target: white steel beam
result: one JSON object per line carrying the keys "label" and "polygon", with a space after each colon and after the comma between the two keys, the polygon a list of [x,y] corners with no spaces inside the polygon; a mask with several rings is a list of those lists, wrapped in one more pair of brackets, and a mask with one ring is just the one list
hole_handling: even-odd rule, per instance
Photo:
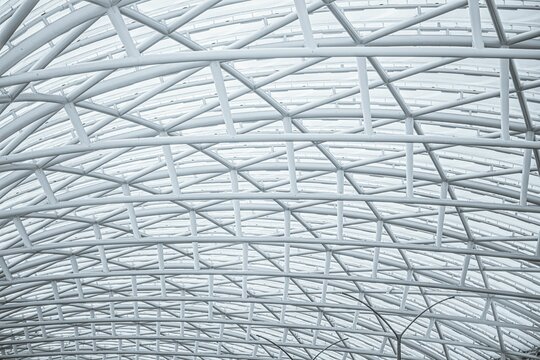
{"label": "white steel beam", "polygon": [[20,25],[30,13],[40,0],[24,0],[17,8],[13,14],[11,15],[0,29],[0,51],[4,46],[10,39]]}
{"label": "white steel beam", "polygon": [[[381,247],[377,246],[374,248],[374,252],[372,262],[372,268],[371,277],[373,278],[377,278],[377,274],[379,266],[379,260],[380,248]],[[375,241],[376,243],[380,243],[382,238],[382,233],[383,223],[380,219],[376,224],[376,228]]]}
{"label": "white steel beam", "polygon": [[[242,226],[242,221],[240,208],[240,204],[238,199],[233,199],[233,208],[235,224],[235,236],[239,237],[243,237]],[[242,243],[242,270],[246,272],[248,271],[249,263],[249,250],[248,243]],[[238,176],[237,171],[234,169],[230,171],[231,187],[233,192],[239,192]],[[247,284],[247,277],[245,274],[242,278],[242,294],[243,298],[247,298],[248,291]]]}
{"label": "white steel beam", "polygon": [[[328,279],[324,279],[322,284],[321,291],[321,295],[319,303],[322,305],[326,303],[326,296],[328,288]],[[331,259],[331,251],[326,251],[325,256],[324,276],[329,274]],[[322,319],[323,313],[322,308],[319,308],[316,324],[317,327],[320,327]],[[312,344],[316,346],[319,335],[319,331],[318,329],[313,332]]]}
{"label": "white steel beam", "polygon": [[[47,275],[33,276],[29,278],[15,278],[8,284],[34,284],[45,281],[57,281],[78,278],[90,278],[101,277],[106,278],[132,276],[158,276],[162,274],[169,276],[184,276],[208,274],[234,276],[254,276],[273,277],[280,278],[284,276],[293,279],[297,279],[316,280],[321,282],[325,279],[333,281],[344,281],[386,284],[391,285],[421,287],[427,289],[439,289],[460,291],[469,293],[484,294],[491,294],[503,297],[509,297],[519,299],[532,299],[539,300],[540,296],[536,294],[495,289],[489,289],[484,287],[468,286],[461,286],[451,283],[443,283],[416,281],[409,281],[396,279],[378,278],[373,278],[366,276],[331,274],[327,276],[323,274],[311,274],[297,273],[293,272],[286,274],[280,271],[258,270],[243,271],[239,270],[232,270],[220,271],[213,269],[195,271],[190,269],[168,269],[162,272],[158,270],[136,270],[124,271],[120,270],[107,273],[101,273],[81,272],[77,274],[56,275],[52,277]],[[0,281],[0,285],[3,286],[9,285],[4,281]]]}
{"label": "white steel beam", "polygon": [[48,203],[52,204],[56,204],[57,200],[53,190],[52,189],[48,180],[42,168],[37,168],[34,172],[46,196]]}
{"label": "white steel beam", "polygon": [[253,302],[252,301],[249,305],[248,318],[248,322],[251,324],[247,326],[246,335],[245,337],[246,341],[249,341],[252,337],[251,331],[252,327],[251,323],[253,322],[254,312],[255,303]]}
{"label": "white steel beam", "polygon": [[458,0],[456,1],[452,1],[425,12],[388,26],[386,26],[374,31],[362,38],[362,43],[366,44],[380,38],[387,36],[400,30],[402,30],[444,14],[451,11],[462,7],[467,4],[467,0]]}
{"label": "white steel beam", "polygon": [[[180,327],[180,336],[183,337],[184,337],[185,333],[185,320],[184,322],[185,316],[185,301],[180,301],[180,315],[179,319]],[[185,295],[185,291],[183,288],[181,291],[181,296],[184,297]]]}
{"label": "white steel beam", "polygon": [[364,130],[367,135],[372,135],[371,103],[369,92],[369,85],[368,81],[367,72],[366,57],[356,57],[357,65],[357,70],[359,78],[360,91],[361,99],[361,103],[363,118],[363,122]]}
{"label": "white steel beam", "polygon": [[471,257],[470,255],[465,255],[463,263],[461,276],[460,279],[460,286],[465,286],[465,282],[467,278],[467,275],[470,263]]}
{"label": "white steel beam", "polygon": [[[524,206],[527,205],[529,182],[529,178],[531,167],[532,149],[524,149],[523,162],[522,168],[521,181],[520,198],[519,203]],[[528,131],[526,134],[526,140],[530,141],[534,141],[534,135],[532,131]]]}
{"label": "white steel beam", "polygon": [[4,257],[2,256],[0,256],[0,267],[3,273],[3,274],[7,281],[11,281],[13,277],[12,276],[11,272],[7,263],[6,262]]}
{"label": "white steel beam", "polygon": [[215,61],[210,63],[210,67],[212,74],[219,101],[221,108],[226,129],[228,135],[236,135],[236,131],[234,125],[228,97],[222,72],[221,71],[220,63]]}
{"label": "white steel beam", "polygon": [[[98,249],[100,260],[102,267],[103,272],[107,273],[109,270],[107,258],[105,251],[104,245],[98,245],[97,247]],[[95,238],[99,241],[102,240],[102,235],[98,224],[97,223],[93,223],[92,225]]]}
{"label": "white steel beam", "polygon": [[540,231],[538,234],[538,238],[536,242],[536,249],[535,256],[540,257]]}
{"label": "white steel beam", "polygon": [[[410,287],[409,286],[405,286],[401,297],[400,308],[400,310],[402,310],[406,309],[406,305]],[[407,281],[411,281],[413,272],[410,268],[407,272]]]}
{"label": "white steel beam", "polygon": [[401,143],[410,144],[414,143],[429,144],[440,144],[507,148],[540,149],[540,142],[533,141],[511,140],[494,139],[478,137],[461,137],[421,135],[398,135],[388,134],[382,135],[346,134],[342,133],[324,134],[309,133],[311,134],[292,133],[294,134],[280,134],[279,138],[272,134],[245,134],[233,136],[225,135],[189,136],[172,136],[168,137],[113,140],[103,140],[92,143],[91,147],[76,145],[67,145],[62,148],[46,148],[42,150],[0,156],[0,165],[45,157],[81,153],[93,150],[123,148],[138,146],[150,146],[170,144],[226,143],[255,142],[281,142],[285,141],[298,142],[306,141],[315,142],[347,142],[370,143]]}
{"label": "white steel beam", "polygon": [[[283,212],[284,218],[284,240],[285,240],[283,252],[283,273],[290,273],[290,257],[291,223],[291,213],[289,209],[285,209]],[[290,281],[289,277],[283,277],[283,295],[282,299],[284,302],[288,300],[289,296],[289,289]],[[281,308],[281,312],[279,318],[280,324],[285,324],[285,321],[287,305],[283,304]]]}
{"label": "white steel beam", "polygon": [[137,292],[138,294],[137,285],[137,280],[136,275],[132,275],[131,278],[131,290],[132,296],[135,300],[133,302],[133,317],[135,318],[139,318],[139,311],[137,297],[138,297]]}
{"label": "white steel beam", "polygon": [[316,44],[313,35],[311,24],[309,18],[309,14],[306,5],[305,0],[294,0],[297,15],[300,22],[301,27],[304,38],[304,43],[306,47],[311,48],[315,48]]}
{"label": "white steel beam", "polygon": [[482,313],[480,317],[483,320],[485,320],[491,308],[493,298],[491,297],[487,297],[486,299],[484,308]]}
{"label": "white steel beam", "polygon": [[[442,239],[444,228],[444,223],[445,213],[446,209],[444,205],[440,205],[438,211],[436,236],[435,246],[441,247],[442,243]],[[440,197],[441,201],[447,199],[448,189],[448,183],[449,182],[445,181],[441,183]]]}
{"label": "white steel beam", "polygon": [[64,108],[77,134],[79,142],[83,145],[89,145],[90,143],[88,136],[81,121],[78,113],[73,103],[69,102],[64,105]]}
{"label": "white steel beam", "polygon": [[[421,243],[380,243],[376,241],[345,240],[339,241],[334,237],[325,238],[321,237],[316,239],[318,244],[329,246],[333,245],[344,246],[377,247],[404,250],[465,255],[481,255],[488,258],[505,258],[533,262],[537,260],[536,255],[531,255],[524,252],[513,252],[488,250],[490,246],[485,246],[486,242],[503,241],[509,242],[516,241],[516,238],[489,237],[474,243],[485,248],[481,249],[471,249],[452,246],[442,248],[434,247],[431,241],[427,240]],[[31,249],[19,248],[12,248],[0,251],[0,256],[7,256],[37,251],[48,251],[68,248],[87,247],[126,246],[134,243],[135,239],[131,237],[125,238],[112,238],[95,241],[72,241],[45,245],[34,245]],[[199,236],[198,241],[202,243],[213,243],[220,244],[248,242],[254,244],[283,244],[283,237],[251,236],[238,237],[226,236]],[[168,244],[188,244],[194,239],[189,236],[178,236],[176,237],[145,237],[139,240],[138,244],[145,245]],[[312,238],[294,237],[287,240],[287,244],[296,244],[301,247],[314,242]],[[536,243],[537,235],[533,236],[517,238],[521,243]],[[409,222],[403,222],[399,225],[406,225],[411,228],[418,230],[422,229]],[[450,242],[460,244],[466,239],[456,238]]]}
{"label": "white steel beam", "polygon": [[118,6],[113,6],[107,9],[107,14],[123,45],[128,56],[133,57],[139,57],[140,54],[132,38],[119,10]]}
{"label": "white steel beam", "polygon": [[[138,49],[141,53],[163,40],[176,42],[191,51],[118,59],[121,49],[110,52],[110,60],[94,59],[68,67],[56,65],[45,70],[43,60],[0,78],[0,83],[16,85],[0,98],[0,119],[9,120],[0,132],[0,173],[0,198],[9,197],[18,186],[38,185],[32,174],[37,167],[49,188],[24,205],[0,210],[0,226],[8,229],[9,244],[0,252],[3,261],[0,297],[20,297],[21,301],[6,303],[3,324],[14,332],[0,343],[25,357],[44,343],[63,357],[90,357],[82,344],[92,344],[92,356],[108,351],[102,347],[103,334],[96,334],[96,324],[111,323],[104,332],[110,341],[119,343],[115,355],[139,358],[151,352],[158,357],[236,357],[235,348],[253,346],[252,356],[257,356],[258,345],[274,356],[267,343],[256,338],[261,326],[278,328],[275,335],[301,359],[322,348],[302,341],[312,336],[315,345],[330,336],[344,339],[343,326],[355,312],[352,333],[383,339],[383,345],[366,351],[345,343],[335,348],[346,356],[393,357],[395,345],[388,331],[373,331],[355,325],[366,319],[367,309],[336,303],[337,292],[327,304],[328,288],[337,283],[336,291],[365,292],[367,303],[389,302],[380,293],[381,288],[404,287],[396,309],[381,305],[380,311],[396,318],[416,316],[421,308],[407,298],[421,298],[428,307],[437,296],[458,294],[483,307],[482,298],[493,298],[493,320],[453,317],[430,311],[424,315],[430,320],[428,335],[404,338],[405,357],[415,353],[441,360],[453,355],[495,353],[512,358],[507,333],[513,329],[531,333],[533,326],[498,322],[495,304],[536,324],[540,318],[526,314],[520,301],[539,301],[537,294],[516,287],[509,290],[489,285],[493,268],[481,266],[481,259],[515,259],[524,265],[519,269],[506,266],[495,271],[533,277],[540,250],[540,239],[529,234],[479,236],[478,221],[495,221],[489,214],[506,217],[518,223],[536,219],[540,197],[534,187],[529,186],[532,156],[540,149],[523,92],[540,88],[540,82],[517,70],[514,59],[539,57],[530,31],[509,38],[528,41],[511,45],[498,18],[493,19],[498,38],[482,35],[477,0],[456,0],[444,5],[421,5],[417,16],[385,26],[362,37],[338,6],[330,0],[298,3],[305,11],[292,12],[268,22],[261,16],[264,27],[226,45],[224,50],[208,50],[189,38],[190,29],[174,32],[219,2],[210,0],[179,12],[170,26],[140,13],[131,0],[100,5],[115,7],[123,38],[135,48],[128,31],[156,30]],[[414,75],[468,73],[457,61],[467,58],[509,58],[506,77],[501,67],[501,91],[465,92],[463,98],[424,106],[411,103],[404,90],[427,91],[422,84],[408,84]],[[301,85],[282,86],[284,77],[310,76],[342,57],[348,58],[346,67],[325,72],[329,75],[358,72],[358,85],[306,102],[299,97],[282,104],[280,90],[303,91]],[[356,46],[352,46],[343,38],[324,38],[301,49],[299,40],[278,48],[278,29],[299,19],[304,35],[313,36],[308,13],[327,6]],[[47,23],[61,12],[55,8],[41,18],[47,27],[1,55],[0,68],[4,73],[29,54],[52,41],[47,57],[78,49],[62,39],[59,25]],[[458,174],[443,167],[438,155],[453,157],[454,146],[466,147],[474,158],[493,151],[513,158],[523,154],[523,166]],[[404,40],[396,32],[411,26],[423,33],[421,22],[469,5],[473,47],[468,36],[421,35]],[[78,138],[91,136],[94,142],[71,139],[61,147],[33,146],[24,140],[50,121],[56,122],[55,114],[65,106]],[[191,81],[210,86],[216,82],[217,95],[208,103],[167,120],[159,115],[161,97],[175,97],[168,107],[184,104],[174,94],[191,86]],[[253,71],[240,72],[223,61],[308,57],[307,61],[274,73],[263,69],[252,81]],[[112,174],[118,155],[143,153],[150,159],[156,154],[159,160],[124,177]],[[41,93],[50,79],[98,71],[68,95]],[[63,15],[60,22],[64,28],[89,26],[105,13],[93,4]],[[443,58],[401,71],[388,67],[389,76],[374,55]],[[483,128],[476,136],[424,135],[420,125],[425,120],[432,125]],[[171,75],[145,93],[118,99],[108,95],[135,84]],[[186,218],[189,212],[190,225],[173,236],[148,236],[169,219]],[[311,132],[310,123],[363,118],[365,127],[338,128]],[[280,222],[280,212],[285,216],[283,236],[245,236],[241,223],[262,223],[248,230],[263,232]],[[188,190],[181,192],[173,161],[185,163],[191,157],[204,157],[212,163],[182,168]],[[145,128],[100,139],[101,135],[116,118]],[[198,256],[241,249],[241,255],[221,268]],[[463,109],[501,97],[501,120],[481,107],[474,115]],[[369,90],[387,86],[395,110],[381,110],[382,99],[369,100]],[[381,150],[379,155],[348,161],[347,144]],[[261,108],[231,112],[232,100],[249,93]],[[369,83],[352,59],[369,59],[380,78]],[[32,242],[8,225],[12,218],[22,216],[31,225]],[[325,270],[303,273],[299,265],[326,253]],[[70,342],[28,336],[39,325],[44,335],[58,331],[73,335]],[[44,313],[18,327],[19,312],[32,306],[43,306]],[[139,267],[132,267],[127,259],[155,246],[158,253]],[[504,94],[515,94],[524,117],[521,123],[504,102]],[[182,289],[177,297],[177,277],[207,278],[209,282]],[[225,122],[226,135],[184,135]],[[362,260],[368,248],[376,248],[371,271],[350,266]],[[228,94],[221,68],[246,87]],[[226,152],[240,142],[255,150],[232,160]],[[496,328],[499,343],[476,332],[474,323]],[[167,266],[164,248],[173,260],[193,257],[194,267]],[[39,287],[56,282],[63,291],[52,298],[40,295]],[[246,321],[227,313],[231,303],[250,308]],[[356,231],[363,231],[376,220],[375,241],[356,239]],[[73,318],[86,308],[105,313],[109,304],[109,317]],[[230,172],[231,190],[222,193],[206,190],[206,184],[227,186],[226,173]],[[307,324],[299,324],[287,313],[304,308]],[[352,109],[350,97],[359,93],[368,109]],[[70,260],[72,271],[62,274],[40,270],[64,265]],[[416,252],[432,254],[434,264],[417,264]],[[412,158],[430,158],[437,172],[430,172]],[[96,115],[104,118],[84,128],[76,111],[85,118]],[[209,65],[213,78],[187,79]],[[268,267],[251,266],[249,252],[253,250]],[[494,184],[494,178],[521,177],[521,183]],[[126,324],[137,323],[135,339],[122,334]],[[132,303],[138,304],[141,315],[151,312],[157,316],[122,316],[132,311]],[[394,135],[390,130],[406,118],[406,133]],[[135,285],[135,293],[128,286],[107,287],[129,277]],[[173,144],[188,144],[190,149],[172,157]],[[97,153],[106,155],[96,162],[72,165]],[[486,201],[460,194],[491,194],[497,201]],[[111,207],[110,213],[89,215],[89,208]],[[180,325],[182,338],[171,339],[167,331]],[[367,181],[381,176],[396,180],[389,185]],[[392,249],[398,256],[379,258],[380,248]],[[462,271],[459,282],[443,275],[445,271]],[[170,178],[173,193],[163,193],[159,186]],[[180,318],[171,309],[167,302],[181,303]],[[25,115],[26,102],[44,102]],[[466,281],[469,270],[479,274],[481,281]],[[44,174],[55,173],[54,193]],[[259,293],[263,280],[274,297]],[[276,43],[247,46],[264,37]],[[83,293],[82,284],[92,283],[92,296]],[[120,13],[135,20],[127,30]],[[256,190],[239,192],[238,175],[246,181],[243,188]],[[407,274],[407,278],[381,276],[385,272]],[[355,194],[344,194],[345,177]],[[481,75],[494,80],[500,74],[484,71]],[[491,16],[496,9],[492,0],[486,0]],[[471,255],[478,261],[478,269],[469,267]],[[291,230],[291,212],[300,227]],[[109,75],[126,68],[134,68],[127,74]],[[271,132],[284,119],[283,132]],[[280,178],[268,181],[257,174],[272,177],[280,172]],[[403,227],[420,236],[399,234]],[[344,222],[350,232],[351,239],[343,237]],[[108,31],[102,39],[115,39],[114,31]],[[404,147],[403,151],[385,151],[389,146]],[[179,352],[179,342],[193,345]],[[455,217],[466,233],[454,228]],[[263,322],[254,311],[268,313]],[[321,286],[321,301],[312,291]],[[102,104],[92,103],[95,97],[106,99]],[[280,151],[259,151],[277,145]],[[14,109],[12,114],[1,114],[8,106]],[[197,303],[186,312],[186,301]],[[197,229],[196,215],[205,221]],[[80,25],[73,13],[87,20]],[[218,220],[208,214],[227,214]],[[395,203],[400,204],[399,212],[391,212]],[[221,105],[222,114],[210,114]],[[98,228],[108,229],[104,239]],[[16,246],[20,235],[25,246]],[[281,191],[289,182],[291,192]],[[382,230],[390,240],[382,242]],[[62,307],[55,320],[55,307]],[[436,90],[458,93],[443,87]],[[196,94],[193,103],[204,99]],[[228,10],[229,1],[219,5]],[[82,38],[89,45],[94,38]],[[65,296],[77,290],[79,296]],[[511,225],[504,219],[501,228]]]}
{"label": "white steel beam", "polygon": [[24,226],[24,225],[19,217],[13,217],[13,222],[18,232],[21,237],[23,244],[28,248],[32,248],[32,243],[26,230]]}
{"label": "white steel beam", "polygon": [[500,59],[500,104],[501,126],[501,140],[510,140],[509,129],[509,59]]}
{"label": "white steel beam", "polygon": [[[214,296],[214,276],[213,274],[209,274],[208,279],[208,295],[210,298]],[[209,319],[213,319],[214,315],[213,314],[213,303],[212,301],[208,301],[208,317]]]}
{"label": "white steel beam", "polygon": [[[290,191],[293,193],[298,193],[297,180],[295,160],[294,151],[294,146],[293,142],[286,142],[286,149],[288,165],[289,176],[290,184]],[[283,120],[284,132],[288,134],[292,134],[292,125],[290,117],[284,117]]]}
{"label": "white steel beam", "polygon": [[529,59],[533,60],[540,57],[540,50],[532,49],[508,48],[488,48],[478,49],[466,47],[439,46],[429,47],[388,47],[380,46],[358,47],[331,47],[305,48],[242,49],[210,50],[191,52],[183,51],[176,54],[147,55],[138,58],[130,57],[122,59],[102,60],[89,63],[81,63],[68,67],[52,67],[48,69],[28,71],[24,73],[0,77],[0,86],[5,86],[91,72],[155,65],[190,63],[189,67],[199,67],[206,64],[199,62],[222,62],[249,59],[296,58],[318,58],[333,57],[337,58],[350,57],[395,57],[399,58],[406,57],[462,58]]}
{"label": "white steel beam", "polygon": [[51,281],[50,283],[52,290],[53,295],[55,300],[57,304],[56,307],[59,321],[64,321],[64,317],[62,309],[62,305],[59,303],[60,297],[58,288],[57,283],[56,281]]}
{"label": "white steel beam", "polygon": [[[414,189],[413,185],[414,179],[413,171],[414,167],[413,161],[413,143],[409,141],[406,145],[406,195],[409,199],[414,197]],[[414,130],[412,117],[407,117],[405,121],[405,126],[406,128],[405,132],[407,136],[412,136]]]}
{"label": "white steel beam", "polygon": [[482,37],[482,31],[480,14],[479,7],[479,0],[468,0],[469,17],[470,17],[472,37],[472,46],[476,48],[484,48],[484,43]]}
{"label": "white steel beam", "polygon": [[224,331],[224,323],[222,323],[220,324],[219,335],[219,339],[218,346],[217,350],[216,355],[220,356],[222,352],[223,337]]}
{"label": "white steel beam", "polygon": [[[128,214],[130,223],[132,232],[133,232],[133,236],[137,239],[138,239],[142,236],[140,236],[139,228],[135,211],[133,203],[129,202],[125,204]],[[127,197],[131,196],[131,192],[130,191],[129,186],[127,183],[123,183],[122,186],[122,191],[123,195]]]}
{"label": "white steel beam", "polygon": [[288,193],[276,192],[257,193],[239,192],[225,192],[212,194],[202,193],[183,194],[180,198],[169,194],[132,196],[112,196],[106,199],[102,198],[92,198],[64,201],[52,204],[31,205],[9,211],[0,210],[0,218],[11,218],[15,216],[23,216],[33,212],[46,211],[74,208],[90,205],[99,205],[124,203],[132,207],[134,203],[163,202],[185,200],[185,201],[233,200],[233,206],[235,201],[246,200],[297,200],[340,201],[362,202],[367,201],[371,202],[390,203],[394,202],[413,205],[425,205],[467,208],[472,209],[499,210],[515,211],[527,213],[540,213],[540,209],[536,206],[526,206],[509,203],[498,203],[479,201],[426,198],[415,197],[411,198],[401,196],[340,194],[332,193],[304,193],[296,195]]}
{"label": "white steel beam", "polygon": [[[192,252],[193,256],[194,268],[195,270],[199,270],[200,268],[199,251],[199,244],[197,241],[193,241],[192,244]],[[198,236],[197,229],[196,214],[194,210],[190,210],[189,212],[190,226],[191,236],[195,238],[199,237]]]}
{"label": "white steel beam", "polygon": [[[336,213],[337,217],[337,237],[338,241],[342,241],[344,237],[343,238],[344,216],[344,205],[342,200],[338,200],[337,205],[337,209]],[[340,169],[336,172],[336,176],[337,194],[344,194],[344,171]]]}
{"label": "white steel beam", "polygon": [[165,159],[168,173],[171,180],[172,188],[175,195],[179,196],[181,192],[177,174],[170,145],[163,145],[162,150],[164,154]]}
{"label": "white steel beam", "polygon": [[[44,324],[57,326],[60,325],[70,327],[74,325],[85,326],[90,323],[96,325],[108,323],[112,322],[116,324],[130,323],[134,319],[130,317],[120,318],[83,319],[79,324],[76,319],[66,319],[63,325],[60,320],[36,321],[29,321],[27,327],[36,327]],[[428,314],[428,319],[446,324],[451,324],[453,320],[470,324],[470,326],[476,326],[481,325],[493,327],[498,326],[504,326],[504,322],[499,321],[485,320],[462,316],[453,317],[448,315],[434,314]],[[336,331],[336,328],[332,326],[324,326],[318,327],[311,324],[285,324],[285,328],[297,331],[308,330]],[[156,316],[158,317],[150,317],[140,318],[140,324],[161,322],[163,324],[174,324],[181,320],[187,320],[184,318],[175,318]],[[254,320],[256,321],[238,320],[238,324],[244,326],[253,325],[265,328],[277,326],[275,321]],[[407,312],[398,310],[392,310],[381,308],[374,308],[379,312],[390,315],[407,317],[416,316],[418,312],[412,311]],[[203,316],[201,317],[194,317],[192,321],[206,321],[210,324],[222,324],[231,325],[236,322],[232,319],[216,318],[209,320]],[[380,336],[381,332],[363,328],[364,329],[349,329],[352,333],[373,336]],[[531,326],[515,324],[510,324],[509,329],[523,330],[528,329],[535,329]],[[429,337],[415,336],[410,336],[409,339],[415,339],[424,340],[428,342],[438,343],[437,339],[429,339]],[[358,306],[348,306],[338,311],[346,311],[352,308],[358,308]],[[6,328],[10,329],[14,328],[14,324],[6,324]],[[53,337],[50,341],[56,341]],[[13,341],[9,343],[17,343],[17,341]],[[238,341],[242,341],[240,337]]]}
{"label": "white steel beam", "polygon": [[[79,269],[76,256],[72,255],[71,257],[70,255],[70,260],[73,273],[75,274],[79,273]],[[80,299],[84,298],[84,293],[82,288],[82,284],[80,279],[75,279],[76,286],[78,295]]]}
{"label": "white steel beam", "polygon": [[43,324],[44,320],[42,309],[42,307],[38,305],[36,307],[36,312],[38,319],[38,321],[42,323],[40,326],[41,333],[43,338],[48,338],[48,333],[47,333],[45,325]]}
{"label": "white steel beam", "polygon": [[[157,243],[158,267],[160,271],[164,271],[165,270],[165,266],[164,251],[163,244],[159,243],[158,245]],[[161,292],[162,296],[166,297],[167,295],[167,291],[165,277],[164,275],[160,275],[160,282]]]}

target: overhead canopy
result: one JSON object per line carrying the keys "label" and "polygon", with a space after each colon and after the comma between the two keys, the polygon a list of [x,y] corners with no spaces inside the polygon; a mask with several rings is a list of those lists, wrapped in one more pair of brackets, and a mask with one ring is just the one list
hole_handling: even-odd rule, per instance
{"label": "overhead canopy", "polygon": [[[540,333],[540,183],[539,174],[540,90],[540,12],[537,1],[461,0],[439,1],[273,0],[139,1],[133,0],[8,0],[0,4],[0,358],[93,359],[286,359],[279,346],[296,359],[313,359],[318,352],[333,344],[319,359],[395,359],[397,339],[390,326],[399,334],[425,308],[454,295],[423,314],[403,335],[403,359],[525,359],[539,359]],[[369,307],[382,314],[386,324]]]}

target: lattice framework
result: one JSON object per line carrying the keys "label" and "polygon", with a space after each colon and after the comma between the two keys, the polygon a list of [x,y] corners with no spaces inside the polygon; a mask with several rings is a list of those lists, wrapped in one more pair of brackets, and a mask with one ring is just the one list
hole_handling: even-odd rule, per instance
{"label": "lattice framework", "polygon": [[539,224],[539,101],[540,15],[537,1],[454,0],[446,2],[352,1],[184,1],[181,6],[165,1],[52,1],[24,0],[0,5],[0,354],[5,359],[46,358],[283,359],[285,355],[260,336],[271,338],[299,359],[309,359],[336,340],[343,340],[320,358],[331,359],[395,359],[396,343],[391,330],[365,307],[342,294],[356,294],[402,328],[424,308],[445,297],[457,296],[424,315],[403,340],[404,358],[455,359],[521,358],[540,344]]}

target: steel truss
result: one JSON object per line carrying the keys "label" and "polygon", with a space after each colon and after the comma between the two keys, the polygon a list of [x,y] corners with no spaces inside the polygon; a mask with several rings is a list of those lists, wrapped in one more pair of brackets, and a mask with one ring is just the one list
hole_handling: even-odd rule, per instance
{"label": "steel truss", "polygon": [[46,1],[22,0],[0,4],[0,356],[4,359],[43,358],[52,359],[283,359],[285,354],[267,338],[300,359],[309,359],[334,342],[321,359],[367,359],[396,358],[394,332],[362,303],[368,304],[400,331],[425,308],[449,296],[456,297],[426,312],[402,338],[403,359],[540,359],[531,352],[540,346],[540,181],[539,102],[540,16],[536,1],[450,0],[445,3],[420,1],[294,0],[271,3],[261,0],[150,1],[130,0]]}

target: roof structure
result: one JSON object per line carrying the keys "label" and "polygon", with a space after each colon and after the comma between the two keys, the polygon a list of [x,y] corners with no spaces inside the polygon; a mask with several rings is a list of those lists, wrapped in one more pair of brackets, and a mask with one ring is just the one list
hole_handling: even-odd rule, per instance
{"label": "roof structure", "polygon": [[[313,359],[318,352],[333,344],[319,359],[396,359],[397,339],[387,324],[400,331],[425,308],[454,295],[423,314],[402,337],[403,359],[540,359],[540,177],[540,2],[535,0],[206,0],[202,1],[132,0],[5,0],[0,2],[0,355],[1,359],[286,359],[288,353],[295,359]],[[366,304],[384,316],[386,324]]]}

